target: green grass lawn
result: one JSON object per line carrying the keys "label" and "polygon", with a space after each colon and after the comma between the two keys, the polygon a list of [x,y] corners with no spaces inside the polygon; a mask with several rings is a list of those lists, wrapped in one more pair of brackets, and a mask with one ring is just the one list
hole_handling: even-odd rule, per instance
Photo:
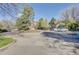
{"label": "green grass lawn", "polygon": [[12,41],[13,43],[13,39],[9,37],[2,37],[1,35],[0,40],[0,48],[6,45],[11,43]]}

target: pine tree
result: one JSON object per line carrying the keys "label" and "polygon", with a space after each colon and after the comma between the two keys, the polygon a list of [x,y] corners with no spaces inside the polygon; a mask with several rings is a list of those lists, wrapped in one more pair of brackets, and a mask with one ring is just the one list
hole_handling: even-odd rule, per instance
{"label": "pine tree", "polygon": [[27,7],[25,8],[24,9],[24,10],[20,18],[17,19],[16,24],[19,30],[28,30],[29,28],[29,26],[31,26],[32,21],[34,18],[34,12],[32,7]]}

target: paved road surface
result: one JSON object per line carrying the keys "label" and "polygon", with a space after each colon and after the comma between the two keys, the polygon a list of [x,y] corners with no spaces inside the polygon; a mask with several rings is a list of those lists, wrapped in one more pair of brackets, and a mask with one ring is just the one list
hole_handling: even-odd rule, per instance
{"label": "paved road surface", "polygon": [[[12,33],[6,33],[5,35],[7,34],[9,36],[13,37],[13,39],[16,39],[16,43],[11,46],[3,50],[0,50],[0,53],[1,55],[49,55],[49,54],[74,54],[73,52],[71,52],[71,49],[73,49],[73,48],[67,47],[68,49],[64,49],[64,47],[62,49],[59,49],[61,46],[60,44],[57,43],[55,45],[58,45],[57,47],[59,48],[56,49],[56,47],[53,46],[52,48],[49,45],[52,45],[48,43],[48,41],[47,41],[47,37],[45,37],[39,33],[37,31],[36,33],[21,33],[20,35],[19,33],[16,34],[16,33],[15,34],[12,34]],[[51,38],[52,40],[56,38]],[[60,46],[59,45],[60,45]],[[63,49],[64,49],[64,50]],[[70,50],[69,50],[70,49]]]}
{"label": "paved road surface", "polygon": [[45,46],[44,47],[45,43],[42,41],[41,37],[43,37],[39,34],[37,33],[33,34],[35,33],[29,33],[25,34],[25,36],[19,34],[17,35],[11,35],[11,33],[7,33],[10,34],[8,35],[14,38],[15,40],[16,38],[16,43],[6,49],[2,51],[0,51],[0,54],[6,54],[15,55],[19,54],[17,55],[22,54],[28,54],[37,55],[41,54],[39,55],[43,54],[47,54],[47,50]]}

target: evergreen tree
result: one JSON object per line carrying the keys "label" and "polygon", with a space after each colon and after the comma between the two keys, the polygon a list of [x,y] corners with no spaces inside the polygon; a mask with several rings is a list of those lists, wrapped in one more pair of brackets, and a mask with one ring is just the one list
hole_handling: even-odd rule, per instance
{"label": "evergreen tree", "polygon": [[42,18],[40,18],[38,24],[38,29],[39,29],[43,30],[48,29],[48,25],[46,19]]}
{"label": "evergreen tree", "polygon": [[56,19],[53,17],[49,23],[49,24],[51,27],[51,29],[55,27],[55,23]]}
{"label": "evergreen tree", "polygon": [[28,30],[29,28],[29,26],[31,26],[32,21],[34,18],[34,12],[32,7],[27,7],[25,8],[24,8],[23,12],[20,18],[18,18],[16,22],[16,26],[17,26],[19,30]]}

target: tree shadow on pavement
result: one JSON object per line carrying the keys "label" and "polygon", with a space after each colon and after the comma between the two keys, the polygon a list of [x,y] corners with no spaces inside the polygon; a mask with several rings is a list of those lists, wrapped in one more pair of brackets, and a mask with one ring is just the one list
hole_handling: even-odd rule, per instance
{"label": "tree shadow on pavement", "polygon": [[41,34],[46,37],[55,38],[59,40],[65,40],[63,41],[68,42],[79,43],[79,38],[75,38],[71,37],[68,36],[68,37],[62,33],[62,34],[57,33],[53,32],[42,32]]}

